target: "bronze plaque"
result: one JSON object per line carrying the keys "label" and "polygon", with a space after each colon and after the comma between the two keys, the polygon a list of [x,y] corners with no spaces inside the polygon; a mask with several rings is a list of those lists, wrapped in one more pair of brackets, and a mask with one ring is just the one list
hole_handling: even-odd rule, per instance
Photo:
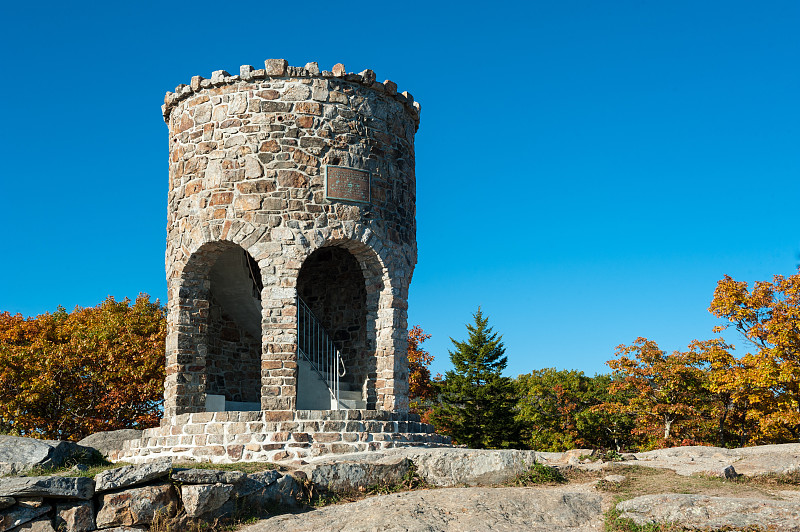
{"label": "bronze plaque", "polygon": [[327,165],[325,169],[325,189],[326,199],[333,199],[366,203],[370,203],[371,199],[370,192],[370,172],[353,168]]}

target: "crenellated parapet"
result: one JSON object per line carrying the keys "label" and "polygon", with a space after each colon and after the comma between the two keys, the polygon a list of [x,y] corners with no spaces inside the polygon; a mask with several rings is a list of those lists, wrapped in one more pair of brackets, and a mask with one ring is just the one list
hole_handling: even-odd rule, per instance
{"label": "crenellated parapet", "polygon": [[339,63],[333,66],[331,71],[320,71],[318,63],[310,62],[303,67],[289,66],[285,59],[266,59],[264,68],[255,68],[251,65],[241,65],[239,75],[232,75],[224,70],[213,71],[211,78],[200,76],[193,76],[189,84],[179,84],[174,91],[165,94],[162,112],[165,121],[168,122],[171,111],[180,102],[205,89],[243,82],[248,83],[281,78],[293,79],[338,79],[366,87],[395,100],[403,105],[418,126],[421,106],[408,91],[398,92],[397,84],[390,80],[378,82],[374,71],[366,69],[359,73],[347,73],[344,64]]}

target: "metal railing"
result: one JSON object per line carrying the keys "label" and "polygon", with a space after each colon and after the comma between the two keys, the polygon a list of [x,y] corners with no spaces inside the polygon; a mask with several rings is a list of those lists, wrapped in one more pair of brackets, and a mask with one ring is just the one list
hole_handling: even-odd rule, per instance
{"label": "metal railing", "polygon": [[312,368],[326,384],[330,393],[332,402],[331,409],[339,409],[340,395],[340,378],[345,376],[346,372],[340,352],[318,319],[307,305],[298,295],[297,299],[298,319],[298,352],[308,361]]}

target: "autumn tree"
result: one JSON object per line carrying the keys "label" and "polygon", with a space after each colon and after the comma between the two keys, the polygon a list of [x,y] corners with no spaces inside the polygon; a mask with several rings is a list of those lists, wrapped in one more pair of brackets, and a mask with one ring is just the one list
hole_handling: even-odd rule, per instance
{"label": "autumn tree", "polygon": [[632,432],[644,438],[644,446],[668,445],[672,438],[692,439],[691,425],[699,418],[696,406],[697,395],[702,389],[702,372],[691,365],[686,353],[677,351],[667,355],[655,342],[639,337],[631,346],[619,345],[615,355],[619,358],[606,362],[614,371],[617,379],[611,386],[612,392],[626,394],[625,402],[611,401],[603,405],[606,412],[613,413],[624,413],[634,416],[636,427]]}
{"label": "autumn tree", "polygon": [[735,329],[755,351],[742,357],[742,367],[738,374],[738,384],[730,384],[740,392],[740,402],[747,404],[746,418],[755,423],[751,443],[776,443],[788,441],[797,441],[800,436],[800,273],[787,277],[776,275],[772,282],[762,281],[756,282],[750,290],[746,282],[738,282],[728,276],[718,282],[709,311],[729,322],[715,329],[718,333],[729,327]]}
{"label": "autumn tree", "polygon": [[70,314],[61,307],[55,312],[27,319],[7,312],[0,313],[0,423],[7,431],[26,436],[77,440],[93,432],[126,428],[143,428],[155,425],[160,417],[164,377],[163,359],[166,331],[164,308],[157,302],[151,302],[147,295],[140,295],[132,305],[128,299],[117,303],[111,296],[95,308],[77,308]]}
{"label": "autumn tree", "polygon": [[425,350],[420,345],[432,336],[424,332],[420,326],[416,324],[408,333],[408,346],[407,351],[409,375],[409,395],[410,411],[422,415],[429,409],[429,404],[435,394],[435,387],[431,375],[429,367],[435,357]]}
{"label": "autumn tree", "polygon": [[517,417],[521,424],[523,433],[523,440],[528,447],[542,451],[565,451],[584,443],[577,427],[577,416],[592,404],[590,385],[590,379],[579,371],[559,371],[554,368],[546,368],[518,376],[515,382],[519,399]]}
{"label": "autumn tree", "polygon": [[472,448],[505,448],[519,445],[519,425],[515,418],[516,395],[511,379],[501,375],[507,364],[502,338],[488,326],[488,321],[479,308],[474,315],[474,323],[467,325],[468,339],[462,342],[452,339],[455,349],[449,353],[454,369],[446,372],[437,402],[434,406],[431,420],[438,428],[451,436],[458,444],[465,444]]}
{"label": "autumn tree", "polygon": [[580,447],[602,448],[620,450],[630,442],[630,432],[633,427],[631,416],[618,412],[608,412],[597,407],[613,400],[623,402],[623,396],[611,397],[610,386],[613,381],[610,375],[587,376],[581,371],[546,368],[518,376],[515,382],[518,397],[517,416],[522,428],[522,441],[532,449],[557,452]]}

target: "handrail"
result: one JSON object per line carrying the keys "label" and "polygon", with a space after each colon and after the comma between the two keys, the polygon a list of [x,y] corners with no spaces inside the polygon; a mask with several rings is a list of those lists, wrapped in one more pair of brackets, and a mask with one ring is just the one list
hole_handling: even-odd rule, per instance
{"label": "handrail", "polygon": [[311,366],[320,376],[328,388],[335,405],[335,409],[339,409],[340,393],[340,388],[339,384],[340,378],[345,376],[346,370],[339,350],[319,320],[298,294],[297,296],[298,322],[297,338],[298,352],[309,362]]}

